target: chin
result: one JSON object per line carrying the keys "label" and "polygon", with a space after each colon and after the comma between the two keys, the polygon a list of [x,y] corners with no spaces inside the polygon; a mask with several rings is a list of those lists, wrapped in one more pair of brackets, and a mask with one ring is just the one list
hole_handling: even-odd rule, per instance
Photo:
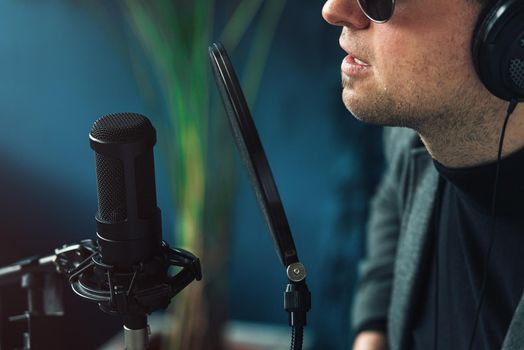
{"label": "chin", "polygon": [[345,106],[350,113],[358,120],[367,123],[383,125],[387,116],[382,113],[376,112],[376,102],[368,100],[362,97],[360,98],[355,95],[353,91],[348,91],[347,88],[344,88],[342,99]]}
{"label": "chin", "polygon": [[387,119],[387,115],[379,115],[363,112],[354,112],[350,110],[350,113],[358,120],[365,123],[370,124],[384,126],[399,126],[392,121]]}
{"label": "chin", "polygon": [[342,98],[344,104],[350,113],[359,121],[371,124],[385,126],[404,126],[412,127],[405,115],[396,111],[395,104],[384,97],[371,99],[366,96],[359,96],[352,91],[348,91],[345,87]]}

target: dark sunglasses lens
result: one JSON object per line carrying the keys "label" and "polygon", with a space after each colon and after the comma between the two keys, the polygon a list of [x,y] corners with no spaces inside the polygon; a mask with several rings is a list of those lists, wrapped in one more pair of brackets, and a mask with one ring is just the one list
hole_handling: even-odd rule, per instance
{"label": "dark sunglasses lens", "polygon": [[382,22],[389,20],[391,18],[393,11],[393,0],[358,0],[359,3],[363,11],[369,18],[375,21]]}

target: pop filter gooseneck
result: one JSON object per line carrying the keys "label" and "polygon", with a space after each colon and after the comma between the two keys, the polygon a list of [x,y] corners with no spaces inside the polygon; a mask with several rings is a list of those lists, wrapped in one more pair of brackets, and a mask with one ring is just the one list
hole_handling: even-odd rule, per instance
{"label": "pop filter gooseneck", "polygon": [[302,349],[303,328],[306,324],[306,315],[311,307],[311,298],[310,293],[305,282],[306,272],[304,265],[300,263],[294,242],[279,194],[273,178],[272,173],[250,112],[236,75],[225,48],[219,43],[214,43],[209,48],[210,59],[218,89],[221,96],[232,131],[244,165],[247,170],[251,184],[273,240],[277,254],[285,268],[289,281],[284,294],[284,306],[290,315],[290,324],[293,328],[292,349]]}

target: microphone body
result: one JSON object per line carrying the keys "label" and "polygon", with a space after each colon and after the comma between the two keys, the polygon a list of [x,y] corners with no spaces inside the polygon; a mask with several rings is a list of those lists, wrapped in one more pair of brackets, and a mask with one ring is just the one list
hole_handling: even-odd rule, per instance
{"label": "microphone body", "polygon": [[135,265],[147,261],[160,254],[162,238],[160,210],[157,206],[154,168],[153,147],[156,142],[156,132],[148,119],[140,114],[130,113],[119,113],[105,116],[95,121],[89,135],[90,145],[95,152],[98,204],[98,209],[96,214],[97,238],[100,250],[100,261],[121,271],[131,271]]}

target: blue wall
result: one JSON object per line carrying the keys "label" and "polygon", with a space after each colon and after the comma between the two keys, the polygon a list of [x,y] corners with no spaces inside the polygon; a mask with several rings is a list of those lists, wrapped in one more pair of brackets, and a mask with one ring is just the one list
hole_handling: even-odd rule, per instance
{"label": "blue wall", "polygon": [[[3,264],[30,254],[46,253],[60,244],[94,236],[94,213],[96,209],[96,188],[93,151],[89,148],[87,135],[94,120],[109,112],[132,111],[148,115],[154,124],[165,112],[161,99],[144,93],[150,90],[160,95],[157,86],[139,86],[132,73],[133,63],[128,54],[130,47],[136,45],[130,37],[124,20],[104,1],[83,2],[49,1],[0,2],[0,131],[0,204],[4,217],[0,225],[0,235],[4,241],[0,259]],[[355,264],[362,251],[362,233],[369,196],[379,175],[381,161],[379,130],[356,122],[344,108],[340,100],[340,63],[344,54],[338,46],[339,29],[331,28],[319,17],[323,1],[290,0],[286,6],[264,75],[259,97],[252,111],[285,207],[299,253],[309,272],[308,282],[313,294],[313,309],[310,315],[310,325],[317,338],[317,349],[343,349],[348,347],[349,335],[348,314],[355,273]],[[231,314],[233,318],[253,321],[287,323],[287,316],[282,309],[282,292],[286,281],[245,174],[239,165],[239,180],[234,219],[234,238],[231,262]],[[168,196],[164,168],[157,151],[157,182],[159,205],[163,211],[164,233],[174,231],[173,205]]]}

